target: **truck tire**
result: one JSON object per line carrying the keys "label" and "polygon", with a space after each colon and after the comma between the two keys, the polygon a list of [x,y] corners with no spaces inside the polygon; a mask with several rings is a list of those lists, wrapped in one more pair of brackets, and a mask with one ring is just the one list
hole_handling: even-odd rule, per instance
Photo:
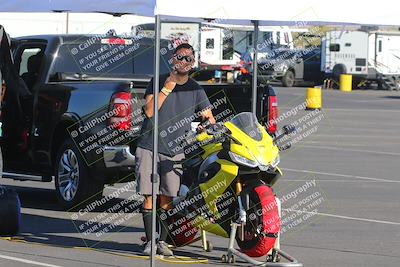
{"label": "truck tire", "polygon": [[287,70],[282,78],[282,85],[285,87],[293,87],[295,84],[295,75],[293,71],[291,70]]}
{"label": "truck tire", "polygon": [[14,190],[1,186],[0,187],[0,236],[12,236],[18,234],[20,226],[21,218],[21,212],[20,214],[21,207],[19,198],[17,194]]}
{"label": "truck tire", "polygon": [[72,140],[68,138],[61,145],[56,155],[54,167],[55,185],[57,199],[64,209],[69,210],[76,210],[102,197],[104,186],[104,181],[100,179],[95,179],[95,177],[91,177],[87,165]]}
{"label": "truck tire", "polygon": [[335,65],[332,71],[332,73],[333,77],[338,79],[339,78],[341,74],[346,74],[347,72],[346,66],[342,64],[339,64]]}

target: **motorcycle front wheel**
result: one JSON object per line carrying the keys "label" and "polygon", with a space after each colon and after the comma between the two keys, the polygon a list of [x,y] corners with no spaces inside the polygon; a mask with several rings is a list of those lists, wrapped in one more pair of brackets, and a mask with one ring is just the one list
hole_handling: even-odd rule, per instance
{"label": "motorcycle front wheel", "polygon": [[281,224],[277,203],[272,189],[268,185],[260,184],[244,190],[241,195],[242,201],[246,203],[245,207],[247,216],[245,225],[243,231],[238,230],[236,237],[236,241],[242,252],[251,257],[261,257],[266,255],[273,248],[279,232]]}

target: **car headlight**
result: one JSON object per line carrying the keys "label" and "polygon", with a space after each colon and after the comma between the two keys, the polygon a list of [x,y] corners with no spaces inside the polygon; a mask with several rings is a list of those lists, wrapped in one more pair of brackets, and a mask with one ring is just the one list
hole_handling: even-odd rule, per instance
{"label": "car headlight", "polygon": [[228,152],[232,160],[237,163],[250,167],[254,167],[258,166],[258,163],[252,160],[250,160],[237,154],[230,151]]}

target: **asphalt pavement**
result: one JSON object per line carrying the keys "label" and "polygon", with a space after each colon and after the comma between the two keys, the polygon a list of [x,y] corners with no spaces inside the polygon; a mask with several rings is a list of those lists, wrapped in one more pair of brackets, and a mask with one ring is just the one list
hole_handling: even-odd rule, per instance
{"label": "asphalt pavement", "polygon": [[[400,92],[361,90],[345,93],[335,90],[323,90],[322,111],[302,110],[307,88],[301,87],[290,88],[276,87],[282,120],[280,126],[291,123],[297,123],[298,131],[291,149],[282,152],[280,166],[285,174],[274,187],[275,192],[283,199],[283,210],[287,219],[281,239],[281,248],[296,258],[306,266],[315,267],[324,266],[359,267],[376,266],[395,267],[400,266],[400,111]],[[108,207],[78,216],[72,212],[61,211],[57,205],[52,183],[23,182],[1,179],[0,183],[15,188],[21,197],[23,217],[20,238],[13,241],[0,240],[0,266],[14,267],[21,266],[149,266],[149,261],[140,256],[140,239],[143,234],[141,215],[135,214],[104,234],[84,233],[90,221],[103,213]],[[176,250],[174,254],[193,258],[208,259],[207,263],[184,263],[189,266],[208,265],[225,265],[219,260],[229,241],[215,236],[207,235],[215,248],[211,253],[202,251],[200,242]],[[109,207],[134,195],[134,187],[108,203]],[[166,259],[157,259],[156,266],[170,266],[177,263]],[[105,189],[106,195],[123,188],[124,184],[116,184]],[[243,261],[238,260],[236,265],[247,266]]]}

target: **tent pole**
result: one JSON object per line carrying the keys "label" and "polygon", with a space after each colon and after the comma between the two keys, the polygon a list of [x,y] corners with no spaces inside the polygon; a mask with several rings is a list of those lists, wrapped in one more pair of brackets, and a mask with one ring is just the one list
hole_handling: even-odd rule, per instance
{"label": "tent pole", "polygon": [[153,143],[153,151],[152,174],[152,224],[151,247],[151,252],[150,265],[151,267],[155,266],[155,259],[156,253],[155,249],[156,223],[156,202],[157,204],[156,195],[156,184],[159,179],[157,168],[158,148],[158,103],[159,81],[159,76],[160,54],[160,44],[161,26],[160,16],[156,14],[155,19],[155,48],[154,66],[153,89],[153,116],[154,120]]}
{"label": "tent pole", "polygon": [[255,20],[254,22],[253,20],[254,28],[254,38],[253,42],[254,46],[254,54],[252,62],[253,64],[253,71],[252,90],[252,102],[251,100],[252,106],[252,113],[256,116],[257,116],[256,112],[257,108],[257,76],[258,64],[257,60],[258,54],[257,46],[258,40],[259,25],[259,21]]}

